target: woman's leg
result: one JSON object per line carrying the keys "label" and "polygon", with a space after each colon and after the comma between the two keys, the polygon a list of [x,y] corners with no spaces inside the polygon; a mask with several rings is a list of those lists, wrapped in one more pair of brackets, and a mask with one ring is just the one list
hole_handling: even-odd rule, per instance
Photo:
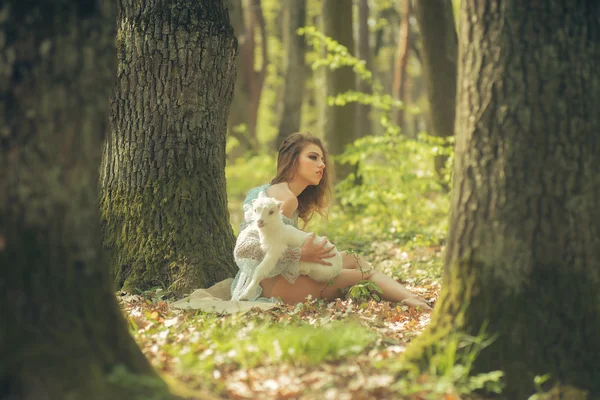
{"label": "woman's leg", "polygon": [[309,294],[314,298],[322,298],[327,300],[331,300],[339,297],[341,289],[349,288],[365,278],[377,284],[382,291],[382,295],[385,300],[396,302],[403,302],[410,306],[418,306],[427,310],[431,308],[425,303],[425,301],[411,292],[402,285],[391,278],[379,272],[364,273],[357,269],[343,269],[340,274],[330,283],[319,283],[305,276],[299,276],[293,284],[289,283],[286,279],[281,276],[263,280],[260,285],[263,287],[263,295],[266,297],[279,297],[284,302],[288,304],[296,304],[304,301]]}
{"label": "woman's leg", "polygon": [[352,254],[345,251],[341,251],[340,254],[342,255],[343,269],[360,269],[362,268],[365,272],[374,269],[362,256],[356,256]]}
{"label": "woman's leg", "polygon": [[361,256],[351,254],[342,251],[343,269],[359,270],[365,277],[374,282],[382,290],[384,299],[395,302],[403,302],[410,306],[419,306],[425,309],[432,309],[426,304],[425,300],[411,292],[398,282],[383,273],[376,272],[370,263]]}

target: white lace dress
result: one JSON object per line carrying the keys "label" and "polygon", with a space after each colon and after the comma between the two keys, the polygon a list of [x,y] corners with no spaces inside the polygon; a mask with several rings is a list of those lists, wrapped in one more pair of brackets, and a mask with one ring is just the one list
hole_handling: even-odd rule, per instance
{"label": "white lace dress", "polygon": [[[255,199],[271,185],[267,184],[265,185],[251,189],[248,193],[243,203],[245,219],[240,226],[239,233],[234,251],[234,258],[237,265],[240,269],[231,285],[232,299],[237,301],[249,284],[256,267],[260,264],[265,255],[260,246],[259,235],[258,230],[252,222],[251,203]],[[274,269],[267,277],[272,277],[281,275],[291,283],[294,283],[298,276],[298,266],[301,254],[301,247],[296,248],[288,248],[277,264]],[[278,301],[274,298],[270,298],[261,297],[262,289],[259,285],[256,292],[251,295],[250,300],[273,302]],[[298,216],[296,211],[290,219],[282,215],[283,222],[298,228]]]}

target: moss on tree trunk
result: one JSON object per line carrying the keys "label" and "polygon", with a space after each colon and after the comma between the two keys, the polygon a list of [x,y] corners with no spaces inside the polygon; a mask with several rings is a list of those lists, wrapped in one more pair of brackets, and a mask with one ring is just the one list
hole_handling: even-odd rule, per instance
{"label": "moss on tree trunk", "polygon": [[110,254],[117,286],[127,290],[146,289],[155,285],[165,285],[179,291],[197,287],[205,287],[234,274],[233,248],[235,239],[229,221],[224,170],[226,125],[235,80],[236,42],[223,1],[150,1],[130,0],[121,2],[118,11],[117,43],[118,69],[111,111],[109,136],[104,151],[101,176],[101,208],[105,245]]}
{"label": "moss on tree trunk", "polygon": [[[56,1],[20,2],[10,0],[0,4],[0,177],[0,390],[0,399],[107,399],[144,397],[149,387],[158,394],[165,388],[129,334],[115,298],[101,246],[97,193],[98,170],[111,88],[115,73],[114,52],[115,14],[110,2],[60,0]],[[127,375],[129,380],[115,379]]]}
{"label": "moss on tree trunk", "polygon": [[427,347],[452,330],[475,335],[487,322],[487,333],[497,338],[482,352],[476,364],[476,372],[502,369],[506,375],[506,399],[527,398],[533,391],[533,380],[536,375],[551,374],[549,384],[558,383],[588,390],[594,399],[600,395],[600,371],[597,360],[600,348],[600,186],[598,175],[600,168],[600,70],[596,67],[600,56],[599,4],[556,0],[536,4],[514,0],[499,1],[484,7],[477,0],[462,0],[461,7],[456,153],[454,183],[444,293],[435,312],[430,329],[416,342],[408,356],[419,357]]}

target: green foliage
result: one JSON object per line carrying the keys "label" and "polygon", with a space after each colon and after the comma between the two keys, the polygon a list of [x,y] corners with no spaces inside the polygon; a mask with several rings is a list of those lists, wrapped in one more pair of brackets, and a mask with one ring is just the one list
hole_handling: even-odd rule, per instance
{"label": "green foliage", "polygon": [[338,244],[356,244],[373,242],[375,238],[382,240],[393,240],[399,243],[412,242],[419,245],[427,245],[439,243],[446,235],[449,200],[445,187],[450,184],[448,175],[441,182],[434,168],[433,160],[435,156],[446,155],[450,157],[448,162],[452,163],[451,139],[436,138],[423,133],[412,139],[402,134],[399,128],[391,122],[391,113],[404,105],[385,92],[367,68],[365,62],[351,55],[345,47],[320,32],[314,27],[306,27],[298,31],[317,52],[325,51],[325,55],[312,63],[313,70],[324,66],[333,69],[351,65],[357,76],[371,86],[372,95],[353,91],[339,94],[328,98],[329,104],[341,106],[349,102],[357,102],[371,105],[381,116],[380,123],[385,133],[380,136],[368,136],[357,140],[346,148],[343,154],[335,157],[335,163],[355,165],[357,170],[336,186],[335,194],[339,202],[331,208],[329,225],[322,221],[318,229],[326,230],[328,236]]}
{"label": "green foliage", "polygon": [[393,387],[396,391],[407,395],[422,392],[428,393],[425,398],[438,399],[440,395],[456,393],[462,395],[471,393],[478,390],[482,390],[488,393],[501,393],[504,386],[502,380],[504,374],[500,370],[472,375],[474,362],[481,351],[494,340],[481,333],[475,337],[461,333],[452,333],[429,349],[427,357],[428,365],[425,370],[402,359],[392,362],[392,367],[402,376]]}
{"label": "green foliage", "polygon": [[[330,106],[334,105],[342,106],[349,102],[358,102],[362,104],[371,105],[374,109],[389,112],[395,109],[404,108],[405,105],[400,101],[393,98],[390,94],[386,93],[380,82],[374,78],[372,71],[367,69],[365,61],[351,55],[347,48],[336,41],[320,32],[314,26],[307,26],[307,27],[299,29],[298,34],[306,37],[309,44],[314,49],[316,54],[326,53],[321,57],[313,57],[311,63],[313,70],[323,67],[335,70],[345,66],[350,66],[359,78],[370,86],[372,94],[365,93],[354,91],[349,91],[328,97],[327,101]],[[421,111],[417,108],[413,107],[407,110],[412,113],[417,113]]]}
{"label": "green foliage", "polygon": [[348,293],[348,297],[359,302],[363,302],[367,301],[374,300],[378,302],[381,301],[383,292],[376,283],[368,280],[361,280],[356,284],[349,289]]}
{"label": "green foliage", "polygon": [[539,375],[534,377],[534,382],[536,393],[530,396],[527,400],[553,400],[558,399],[581,400],[586,400],[590,399],[589,392],[569,385],[564,385],[559,382],[555,384],[548,390],[544,390],[544,388],[551,380],[551,374],[546,374],[541,376]]}
{"label": "green foliage", "polygon": [[534,380],[535,390],[536,388],[536,393],[531,396],[530,396],[528,400],[544,400],[544,398],[549,395],[544,391],[543,386],[544,384],[550,380],[551,376],[550,374],[546,374],[544,375],[539,375],[535,376]]}
{"label": "green foliage", "polygon": [[396,4],[395,0],[375,0],[374,2],[375,10],[377,11],[386,9],[390,9],[394,8]]}
{"label": "green foliage", "polygon": [[361,104],[371,105],[373,107],[380,110],[388,111],[394,108],[400,108],[403,106],[402,102],[393,99],[392,95],[384,94],[379,94],[375,95],[354,91],[348,91],[335,96],[330,96],[327,103],[331,106],[342,106],[349,102],[357,102]]}
{"label": "green foliage", "polygon": [[122,389],[122,395],[127,398],[133,400],[166,400],[176,398],[168,390],[167,385],[157,376],[153,376],[134,374],[125,365],[118,365],[110,371],[106,378],[108,382]]}
{"label": "green foliage", "polygon": [[370,243],[376,240],[390,240],[400,243],[420,246],[436,244],[444,240],[447,229],[447,218],[449,207],[449,197],[439,181],[431,161],[434,155],[442,153],[448,147],[440,146],[440,139],[423,134],[414,139],[408,138],[389,128],[383,136],[369,136],[356,140],[342,155],[337,157],[336,161],[357,165],[357,171],[336,186],[335,192],[337,203],[331,208],[329,221],[320,221],[319,229],[326,230],[329,237],[336,243],[353,244]]}
{"label": "green foliage", "polygon": [[350,55],[350,53],[346,47],[340,44],[335,40],[323,34],[315,26],[308,26],[298,30],[298,34],[306,37],[308,43],[318,52],[322,50],[326,50],[325,57],[315,60],[312,64],[313,71],[324,65],[333,70],[348,66],[352,67],[353,71],[362,79],[368,82],[372,83],[372,73],[366,67],[366,62]]}

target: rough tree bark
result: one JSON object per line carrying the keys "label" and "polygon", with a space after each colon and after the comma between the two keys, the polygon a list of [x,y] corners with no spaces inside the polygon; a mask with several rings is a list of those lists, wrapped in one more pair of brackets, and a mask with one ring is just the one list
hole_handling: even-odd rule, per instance
{"label": "rough tree bark", "polygon": [[[366,68],[373,72],[372,57],[370,42],[370,32],[368,24],[368,20],[370,15],[369,0],[359,0],[358,7],[358,58],[365,61]],[[371,121],[369,117],[371,108],[368,104],[356,104],[356,134],[358,138],[373,133],[372,128]],[[371,86],[368,83],[357,77],[357,90],[363,93],[372,94]]]}
{"label": "rough tree bark", "polygon": [[233,257],[234,236],[229,222],[224,171],[226,123],[235,77],[236,42],[223,1],[205,0],[195,2],[156,0],[122,0],[119,4],[117,41],[118,65],[117,79],[111,104],[110,129],[103,157],[101,180],[101,209],[105,244],[110,254],[117,286],[129,290],[157,285],[169,285],[176,291],[208,286],[235,273]]}
{"label": "rough tree bark", "polygon": [[475,371],[503,370],[506,374],[506,399],[523,399],[533,392],[533,376],[550,373],[551,381],[588,390],[593,398],[600,396],[600,371],[597,360],[600,349],[600,189],[600,71],[596,63],[600,58],[600,7],[597,3],[560,0],[533,3],[516,0],[503,0],[483,5],[479,0],[461,0],[459,78],[455,169],[444,293],[437,307],[429,332],[424,334],[415,349],[439,339],[453,329],[475,335],[486,322],[488,335],[497,335],[496,340],[479,355]]}
{"label": "rough tree bark", "polygon": [[[331,155],[337,155],[342,153],[346,145],[356,139],[356,102],[349,102],[342,106],[329,106],[326,101],[327,97],[356,90],[356,84],[355,75],[351,67],[343,67],[336,70],[323,69],[325,83],[322,87],[324,91],[322,104],[320,111],[320,124]],[[323,33],[347,48],[350,53],[354,50],[352,0],[324,0],[322,4]],[[354,167],[345,167],[338,164],[336,168],[338,178],[344,179]]]}
{"label": "rough tree bark", "polygon": [[102,255],[97,195],[98,169],[105,132],[109,98],[115,72],[114,41],[115,13],[111,2],[62,0],[29,2],[9,0],[0,4],[0,173],[0,355],[0,399],[96,399],[137,398],[139,387],[124,385],[122,373],[131,374],[127,381],[131,385],[142,375],[157,382],[152,393],[164,386],[130,336],[113,292],[107,263]]}
{"label": "rough tree bark", "polygon": [[[410,18],[412,10],[411,4],[412,0],[399,0],[399,7],[401,10],[401,18],[399,30],[398,44],[394,68],[393,94],[396,99],[401,101],[406,105],[406,97],[407,68],[409,51],[410,35]],[[395,111],[395,122],[399,127],[404,128],[404,122],[405,110],[402,108]]]}
{"label": "rough tree bark", "polygon": [[297,34],[297,30],[306,25],[306,0],[295,0],[293,1],[286,1],[283,6],[284,8],[284,39],[286,50],[283,65],[284,70],[282,94],[282,107],[278,134],[276,140],[276,149],[283,141],[289,135],[300,130],[301,114],[304,95],[305,73],[306,68],[305,61],[305,55],[307,47],[305,37]]}
{"label": "rough tree bark", "polygon": [[[419,0],[415,2],[414,9],[420,32],[422,43],[422,65],[427,88],[427,95],[429,103],[429,115],[431,130],[430,135],[441,137],[449,137],[453,135],[454,130],[456,106],[456,90],[457,68],[456,64],[457,52],[457,37],[452,6],[452,2],[444,0]],[[447,156],[436,156],[434,161],[436,170],[439,176],[442,177],[446,174],[445,167]]]}

